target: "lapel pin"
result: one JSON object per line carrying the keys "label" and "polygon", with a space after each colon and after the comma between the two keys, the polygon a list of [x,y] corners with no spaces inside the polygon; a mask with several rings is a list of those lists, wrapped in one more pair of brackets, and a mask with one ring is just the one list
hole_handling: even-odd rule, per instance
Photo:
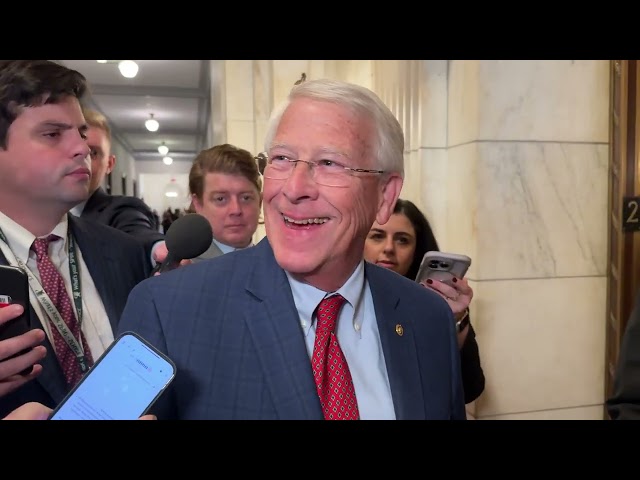
{"label": "lapel pin", "polygon": [[402,336],[403,336],[403,329],[402,325],[398,324],[397,324],[395,328],[397,335]]}

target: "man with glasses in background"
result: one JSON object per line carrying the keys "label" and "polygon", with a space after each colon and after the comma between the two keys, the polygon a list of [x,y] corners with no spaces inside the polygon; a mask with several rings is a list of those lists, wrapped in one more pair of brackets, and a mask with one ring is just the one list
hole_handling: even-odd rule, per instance
{"label": "man with glasses in background", "polygon": [[267,154],[263,190],[266,237],[253,248],[235,252],[142,282],[130,295],[119,329],[136,331],[172,358],[180,373],[152,410],[161,419],[466,419],[456,336],[451,309],[439,295],[396,273],[363,261],[364,243],[373,221],[384,224],[392,213],[403,183],[404,139],[399,122],[375,94],[360,86],[328,80],[315,80],[296,85],[285,102],[271,116],[265,143]]}

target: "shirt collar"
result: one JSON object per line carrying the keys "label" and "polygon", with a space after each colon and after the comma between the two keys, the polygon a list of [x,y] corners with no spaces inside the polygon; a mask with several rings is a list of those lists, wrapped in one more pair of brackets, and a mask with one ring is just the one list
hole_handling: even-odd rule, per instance
{"label": "shirt collar", "polygon": [[222,252],[224,254],[232,252],[236,250],[240,250],[253,246],[253,242],[246,246],[248,247],[239,248],[233,247],[225,244],[219,241],[214,238],[213,242]]}
{"label": "shirt collar", "polygon": [[[29,251],[36,237],[30,232],[12,219],[0,212],[0,226],[7,239],[9,248],[17,258],[26,264],[29,257]],[[65,214],[60,221],[49,234],[54,234],[64,239],[64,248],[67,248],[68,217]]]}
{"label": "shirt collar", "polygon": [[85,199],[85,201],[73,207],[70,211],[70,213],[78,217],[80,217],[81,216],[86,205],[87,201]]}
{"label": "shirt collar", "polygon": [[364,292],[365,279],[364,270],[364,261],[361,261],[349,278],[336,292],[326,292],[306,283],[300,281],[296,279],[289,273],[285,272],[292,290],[294,300],[305,335],[306,335],[314,320],[314,313],[316,308],[322,299],[337,293],[343,296],[348,303],[355,309],[359,304]]}

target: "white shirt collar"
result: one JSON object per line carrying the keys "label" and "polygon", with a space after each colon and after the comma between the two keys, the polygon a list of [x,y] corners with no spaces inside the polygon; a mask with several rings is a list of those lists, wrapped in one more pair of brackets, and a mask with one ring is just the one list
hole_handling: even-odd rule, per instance
{"label": "white shirt collar", "polygon": [[[25,263],[28,261],[30,249],[36,236],[34,235],[12,219],[0,212],[0,226],[7,239],[9,248],[18,259]],[[66,213],[50,233],[58,236],[64,239],[64,248],[67,247],[68,218]]]}

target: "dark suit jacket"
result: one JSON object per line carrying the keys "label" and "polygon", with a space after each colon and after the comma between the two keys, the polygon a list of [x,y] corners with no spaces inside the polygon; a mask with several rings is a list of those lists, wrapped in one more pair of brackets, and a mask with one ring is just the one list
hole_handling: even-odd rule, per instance
{"label": "dark suit jacket", "polygon": [[[150,275],[150,266],[143,247],[128,235],[109,227],[97,224],[69,215],[69,225],[106,310],[114,335],[117,330],[117,326],[128,296],[134,286]],[[63,374],[49,340],[45,339],[44,345],[47,349],[47,356],[40,362],[43,367],[43,371],[40,376],[11,393],[0,398],[0,419],[15,408],[27,402],[36,401],[53,408],[61,401],[68,391]],[[34,310],[30,307],[30,322],[32,328],[43,328]],[[0,251],[0,263],[6,265],[7,261]]]}
{"label": "dark suit jacket", "polygon": [[[142,282],[132,291],[119,326],[119,332],[130,330],[137,332],[170,357],[178,366],[174,382],[151,410],[162,419],[323,419],[311,365],[292,293],[284,271],[277,264],[268,239],[264,239],[254,247],[222,255],[214,260],[185,266]],[[440,296],[389,270],[366,263],[365,273],[370,285],[397,419],[466,419],[454,322],[450,307]],[[395,332],[399,323],[404,329],[402,336]]]}
{"label": "dark suit jacket", "polygon": [[143,201],[136,197],[130,196],[111,195],[105,192],[102,188],[98,188],[88,199],[81,215],[82,219],[89,219],[115,228],[131,235],[143,244],[150,259],[152,246],[157,242],[164,239],[164,235],[158,231],[159,227],[152,211]]}
{"label": "dark suit jacket", "polygon": [[612,420],[640,420],[640,291],[636,297],[635,304],[622,339],[617,367],[614,377],[613,394],[606,402],[607,411]]}

